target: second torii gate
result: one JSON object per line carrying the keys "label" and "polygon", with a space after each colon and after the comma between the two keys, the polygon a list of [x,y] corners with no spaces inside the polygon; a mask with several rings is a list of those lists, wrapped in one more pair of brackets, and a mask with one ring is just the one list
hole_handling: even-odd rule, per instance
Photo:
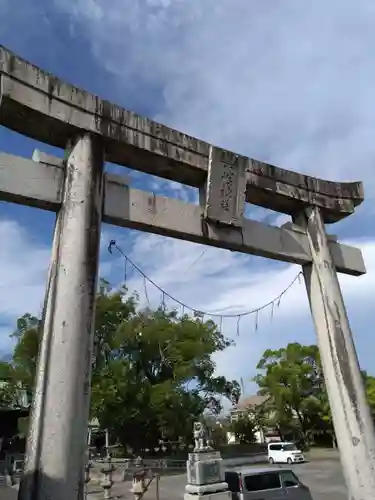
{"label": "second torii gate", "polygon": [[[367,402],[348,319],[337,276],[337,271],[356,276],[366,273],[361,251],[339,243],[336,237],[327,235],[324,224],[335,222],[353,213],[356,206],[363,201],[362,183],[338,183],[325,181],[268,165],[216,147],[137,115],[65,83],[0,47],[0,124],[20,133],[65,150],[65,161],[41,154],[34,161],[0,153],[0,199],[57,212],[52,255],[46,294],[43,333],[25,465],[19,496],[20,500],[77,500],[82,488],[89,405],[94,313],[99,253],[101,221],[200,243],[302,265],[324,371],[344,473],[352,500],[368,500],[375,497],[375,441],[373,424]],[[105,160],[199,188],[200,204],[196,206],[131,188],[121,177],[103,174]],[[245,201],[290,215],[293,220],[279,228],[244,218]]]}

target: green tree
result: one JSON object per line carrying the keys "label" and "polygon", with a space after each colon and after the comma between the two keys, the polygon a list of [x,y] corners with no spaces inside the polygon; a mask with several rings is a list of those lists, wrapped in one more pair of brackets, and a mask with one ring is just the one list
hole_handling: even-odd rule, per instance
{"label": "green tree", "polygon": [[280,439],[284,439],[284,434],[289,433],[295,429],[292,418],[289,411],[283,407],[280,411],[277,409],[271,397],[267,401],[255,408],[248,410],[248,413],[254,425],[256,430],[261,430],[264,432],[271,430],[278,432]]}
{"label": "green tree", "polygon": [[[241,390],[237,381],[228,381],[223,377],[215,376],[215,366],[212,355],[227,348],[232,343],[224,338],[213,322],[185,316],[180,319],[175,311],[155,310],[140,310],[138,295],[128,296],[125,288],[113,291],[107,281],[101,281],[97,295],[92,382],[91,415],[98,418],[102,427],[107,429],[124,445],[136,450],[158,446],[159,440],[191,443],[193,421],[201,417],[204,412],[218,413],[221,409],[221,396],[227,397],[235,404],[238,400]],[[3,367],[4,373],[8,370],[14,380],[30,392],[34,383],[40,337],[39,320],[27,313],[17,322],[17,330],[13,335],[16,341],[12,359]]]}
{"label": "green tree", "polygon": [[11,362],[20,387],[26,391],[31,396],[33,390],[36,368],[37,364],[40,339],[41,332],[39,319],[29,314],[26,314],[17,320],[17,327],[12,336],[16,340],[16,344],[12,356]]}
{"label": "green tree", "polygon": [[295,419],[297,419],[299,430],[303,439],[307,440],[313,425],[311,417],[314,413],[317,403],[316,394],[324,390],[323,377],[318,348],[314,345],[304,346],[298,343],[291,343],[285,348],[274,350],[266,350],[256,368],[261,372],[254,378],[258,385],[260,393],[269,395],[272,403],[274,419],[280,433],[282,434],[293,429]]}
{"label": "green tree", "polygon": [[337,446],[332,417],[328,396],[325,386],[323,386],[321,390],[310,397],[306,406],[310,416],[311,432],[315,439],[319,439],[319,436],[326,436],[331,438],[333,448]]}
{"label": "green tree", "polygon": [[211,446],[212,446],[216,449],[217,449],[228,444],[227,434],[228,430],[228,426],[221,425],[217,422],[210,430],[210,436]]}
{"label": "green tree", "polygon": [[26,314],[18,319],[16,330],[11,334],[11,338],[17,340],[12,355],[8,361],[4,360],[0,361],[0,379],[1,383],[0,392],[0,405],[3,407],[20,407],[22,404],[22,396],[24,392],[31,398],[35,375],[38,354],[40,329],[39,328],[39,320],[30,314]]}
{"label": "green tree", "polygon": [[375,377],[368,375],[367,372],[363,371],[362,374],[363,374],[364,382],[367,398],[367,400],[374,418],[375,418]]}
{"label": "green tree", "polygon": [[206,414],[204,417],[204,424],[208,432],[210,441],[212,446],[216,449],[223,446],[228,444],[227,432],[228,434],[230,423],[228,418],[222,417],[215,415],[210,414]]}
{"label": "green tree", "polygon": [[10,408],[16,404],[16,378],[14,372],[13,366],[9,362],[5,361],[0,361],[0,408]]}
{"label": "green tree", "polygon": [[229,426],[229,431],[235,435],[237,441],[242,444],[251,444],[256,442],[255,434],[256,428],[253,420],[250,415],[246,413],[235,418],[237,419],[232,420]]}
{"label": "green tree", "polygon": [[[98,298],[98,313],[97,324],[101,334],[96,336],[97,344],[101,346],[97,353],[92,386],[92,413],[124,444],[135,450],[140,446],[151,448],[157,446],[159,440],[191,442],[193,422],[207,410],[217,414],[221,409],[220,396],[226,396],[234,402],[238,401],[240,390],[238,383],[214,376],[215,366],[211,355],[230,346],[212,321],[204,322],[197,318],[193,319],[186,316],[180,319],[174,311],[138,311],[137,306],[137,297],[126,298],[125,289],[114,293],[103,287]],[[108,326],[109,315],[112,321]],[[113,315],[112,310],[118,311]]]}
{"label": "green tree", "polygon": [[[282,349],[265,351],[257,367],[260,371],[254,380],[259,384],[260,393],[270,395],[270,403],[273,408],[272,417],[268,422],[274,425],[282,434],[291,430],[290,424],[298,421],[298,429],[305,441],[324,436],[330,437],[334,446],[336,442],[330,406],[327,391],[325,386],[318,348],[314,345],[308,346],[293,343]],[[362,372],[368,403],[375,417],[375,378]]]}

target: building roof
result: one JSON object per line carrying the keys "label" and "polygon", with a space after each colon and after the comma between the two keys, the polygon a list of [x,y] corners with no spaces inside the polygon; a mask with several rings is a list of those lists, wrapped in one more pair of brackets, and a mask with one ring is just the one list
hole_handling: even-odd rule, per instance
{"label": "building roof", "polygon": [[265,395],[267,396],[257,395],[253,395],[245,398],[241,399],[238,403],[233,409],[232,411],[240,410],[244,410],[254,408],[259,406],[266,402],[270,397],[271,396]]}

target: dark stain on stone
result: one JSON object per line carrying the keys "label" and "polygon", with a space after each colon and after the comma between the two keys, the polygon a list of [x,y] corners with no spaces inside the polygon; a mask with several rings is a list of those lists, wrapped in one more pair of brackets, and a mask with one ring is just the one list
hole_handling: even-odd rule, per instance
{"label": "dark stain on stone", "polygon": [[152,137],[150,137],[150,150],[151,152],[155,152],[158,148],[158,143],[156,138]]}
{"label": "dark stain on stone", "polygon": [[[334,303],[335,310],[333,311],[330,305],[329,300],[322,282],[318,273],[319,294],[321,294],[324,313],[325,324],[327,329],[328,339],[330,347],[330,355],[333,361],[333,366],[337,379],[341,375],[353,407],[356,413],[356,416],[360,426],[362,427],[362,423],[359,415],[355,389],[351,376],[348,358],[348,354],[341,326],[341,319],[339,310],[337,304]],[[318,220],[313,217],[308,219],[308,232],[311,236],[314,250],[317,254],[321,254],[321,244],[319,234],[320,227]],[[330,314],[332,318],[337,318],[334,327],[334,331],[330,332],[330,324],[328,316]],[[347,413],[345,411],[343,416],[349,431],[349,422]],[[344,394],[340,390],[340,397],[342,401],[342,406],[345,410]],[[335,362],[336,352],[338,363]],[[333,333],[333,339],[331,334]],[[334,339],[335,345],[333,344]]]}
{"label": "dark stain on stone", "polygon": [[[325,322],[327,330],[331,357],[333,361],[333,367],[336,374],[336,378],[340,377],[339,376],[339,370],[337,364],[334,360],[336,352],[335,346],[333,344],[332,338],[329,331],[328,311],[329,307],[323,286],[319,278],[319,284],[320,292],[322,296],[322,300],[324,311]],[[342,402],[342,406],[345,410],[345,408],[344,396],[341,389],[340,391],[340,398]],[[349,422],[347,413],[344,411],[343,416],[346,422],[347,427],[349,430]]]}
{"label": "dark stain on stone", "polygon": [[309,218],[307,223],[308,227],[308,232],[310,236],[313,246],[314,249],[316,253],[319,253],[321,245],[320,242],[320,233],[319,235],[320,230],[321,230],[319,221],[318,221],[315,213],[313,212],[311,216]]}
{"label": "dark stain on stone", "polygon": [[207,221],[205,220],[203,214],[201,217],[201,228],[203,237],[208,238],[209,236],[209,229]]}
{"label": "dark stain on stone", "polygon": [[89,211],[90,214],[87,226],[90,228],[88,241],[87,244],[87,284],[94,297],[95,294],[97,277],[98,251],[98,247],[100,238],[101,216],[102,207],[97,207],[96,203],[99,193],[103,193],[103,189],[104,177],[103,173],[104,157],[104,153],[103,142],[101,138],[95,137],[92,141],[92,157],[94,162],[89,197],[90,202]]}
{"label": "dark stain on stone", "polygon": [[350,369],[349,356],[343,331],[341,325],[342,320],[337,302],[333,302],[334,311],[330,310],[330,314],[335,318],[334,329],[333,335],[334,334],[337,356],[340,372],[350,400],[356,415],[357,420],[362,432],[363,430],[363,424],[358,406],[357,394]]}
{"label": "dark stain on stone", "polygon": [[356,437],[352,437],[352,442],[355,447],[360,443],[360,439]]}
{"label": "dark stain on stone", "polygon": [[152,195],[148,197],[148,211],[151,213],[156,213],[156,198],[155,193],[152,193]]}
{"label": "dark stain on stone", "polygon": [[12,74],[15,72],[16,64],[16,58],[11,52],[9,55],[9,64],[8,62],[9,68],[9,73]]}
{"label": "dark stain on stone", "polygon": [[112,121],[112,106],[110,102],[106,100],[102,100],[101,103],[100,117],[99,120],[100,120],[99,127],[101,133],[103,137],[107,136],[110,129],[110,125]]}
{"label": "dark stain on stone", "polygon": [[52,76],[49,76],[48,81],[48,91],[47,89],[49,99],[51,100],[53,97],[54,91],[57,86],[58,83],[58,79]]}

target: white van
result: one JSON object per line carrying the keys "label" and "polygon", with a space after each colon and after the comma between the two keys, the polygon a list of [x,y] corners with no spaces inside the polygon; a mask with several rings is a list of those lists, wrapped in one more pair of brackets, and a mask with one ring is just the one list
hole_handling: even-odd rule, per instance
{"label": "white van", "polygon": [[277,463],[288,463],[288,464],[304,462],[305,458],[301,450],[298,449],[294,443],[290,442],[276,442],[268,444],[268,460],[270,464]]}

